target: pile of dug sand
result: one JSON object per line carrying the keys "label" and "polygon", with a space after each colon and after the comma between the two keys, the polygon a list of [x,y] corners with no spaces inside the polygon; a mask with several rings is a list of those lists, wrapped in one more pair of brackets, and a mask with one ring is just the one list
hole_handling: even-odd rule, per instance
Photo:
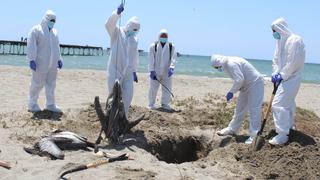
{"label": "pile of dug sand", "polygon": [[[217,96],[209,93],[204,99],[198,100],[192,97],[174,102],[175,112],[152,111],[142,107],[134,106],[130,108],[129,119],[133,119],[144,113],[146,116],[145,120],[133,128],[131,132],[123,137],[124,141],[123,145],[128,148],[137,147],[145,150],[156,157],[160,161],[179,164],[184,167],[184,171],[193,170],[194,174],[182,177],[193,179],[197,177],[196,172],[216,165],[231,173],[231,177],[253,179],[288,179],[293,178],[320,179],[320,118],[311,112],[298,108],[296,119],[297,130],[291,133],[290,140],[285,146],[275,147],[265,143],[261,150],[255,152],[250,146],[243,144],[246,138],[247,118],[238,136],[218,137],[215,132],[221,128],[226,127],[232,117],[235,104],[231,103],[227,104]],[[93,105],[89,105],[87,108],[67,110],[62,116],[48,112],[43,112],[36,115],[16,112],[0,115],[0,124],[2,128],[9,130],[11,141],[22,143],[26,146],[31,146],[42,136],[56,129],[72,131],[86,137],[91,141],[95,141],[100,129],[100,124]],[[266,140],[275,135],[273,121],[269,120],[263,134]],[[149,172],[148,179],[157,178],[157,172]],[[109,150],[118,146],[108,145]],[[126,173],[125,167],[121,172]],[[209,177],[216,177],[212,173]],[[106,141],[101,145],[107,145]]]}
{"label": "pile of dug sand", "polygon": [[[289,141],[285,146],[275,147],[266,143],[260,151],[253,151],[244,146],[238,145],[231,147],[235,152],[234,156],[238,162],[244,163],[253,176],[251,177],[255,177],[267,179],[320,179],[320,152],[319,148],[320,136],[320,119],[313,113],[298,107],[296,115],[296,130],[290,130]],[[275,131],[270,129],[274,127],[270,121],[267,126],[264,138],[269,139],[276,135]]]}
{"label": "pile of dug sand", "polygon": [[[209,94],[201,101],[190,98],[174,103],[177,107],[183,110],[176,114],[150,113],[152,123],[144,123],[140,125],[140,129],[148,130],[146,136],[152,146],[150,151],[160,159],[170,163],[174,162],[177,163],[187,161],[202,161],[207,163],[221,161],[233,162],[225,168],[235,173],[240,164],[249,172],[240,174],[249,179],[274,179],[293,178],[320,179],[320,152],[319,148],[320,138],[320,119],[314,113],[297,107],[296,120],[296,130],[291,130],[288,143],[284,146],[276,147],[267,143],[267,140],[276,135],[272,118],[268,120],[262,136],[265,142],[262,148],[256,152],[252,147],[243,143],[248,137],[245,130],[248,126],[248,118],[245,119],[244,127],[238,136],[216,137],[212,133],[213,139],[199,134],[195,133],[195,129],[202,131],[209,129],[218,130],[226,126],[232,117],[235,104],[225,104],[219,97]],[[183,148],[197,153],[195,154],[185,150],[181,152]],[[265,111],[267,104],[264,104]]]}

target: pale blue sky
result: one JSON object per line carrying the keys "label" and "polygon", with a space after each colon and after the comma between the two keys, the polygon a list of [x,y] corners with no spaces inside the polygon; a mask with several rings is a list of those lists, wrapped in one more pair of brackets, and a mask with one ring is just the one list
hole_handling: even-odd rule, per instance
{"label": "pale blue sky", "polygon": [[[141,30],[139,34],[139,48],[147,51],[149,46],[157,37],[159,30],[164,27],[168,29],[170,41],[174,42],[178,51],[185,54],[210,55],[215,53],[219,54],[240,56],[248,58],[271,59],[273,55],[275,43],[270,28],[271,22],[280,16],[285,18],[293,32],[303,37],[307,48],[307,62],[320,63],[320,1],[314,0],[301,1],[295,0],[259,0],[243,0],[239,1],[231,0],[174,0],[126,0],[126,6],[122,18],[122,26],[132,16],[138,16],[141,23]],[[41,21],[42,17],[47,9],[52,9],[57,15],[56,29],[58,29],[61,43],[102,46],[105,48],[109,46],[109,38],[104,28],[104,22],[121,1],[120,0],[90,1],[68,0],[1,0],[0,23],[1,21],[0,39],[19,40],[21,36],[26,37],[31,27]]]}

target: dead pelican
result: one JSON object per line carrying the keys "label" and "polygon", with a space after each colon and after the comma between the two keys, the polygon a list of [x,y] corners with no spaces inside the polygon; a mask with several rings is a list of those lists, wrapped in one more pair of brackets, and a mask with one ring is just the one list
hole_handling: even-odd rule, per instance
{"label": "dead pelican", "polygon": [[40,156],[48,156],[52,159],[64,159],[64,154],[61,150],[74,150],[85,149],[88,147],[94,147],[93,143],[88,142],[86,138],[72,132],[66,131],[62,131],[58,130],[47,136],[43,137],[39,142],[35,143],[34,147],[32,148],[24,148],[25,151],[31,154],[36,154]]}
{"label": "dead pelican", "polygon": [[[103,112],[99,99],[99,97],[95,97],[94,105],[101,124],[101,129],[100,133],[96,142],[96,145],[99,144],[102,138],[101,135],[103,131],[105,133],[105,137],[112,141],[113,142],[118,142],[120,136],[126,133],[132,128],[140,122],[144,117],[144,115],[143,115],[139,117],[135,120],[133,121],[129,121],[126,116],[123,103],[122,96],[121,86],[119,82],[120,81],[116,81],[114,85],[113,90],[110,94],[107,99],[106,108],[106,113]],[[96,148],[95,151],[97,150]]]}

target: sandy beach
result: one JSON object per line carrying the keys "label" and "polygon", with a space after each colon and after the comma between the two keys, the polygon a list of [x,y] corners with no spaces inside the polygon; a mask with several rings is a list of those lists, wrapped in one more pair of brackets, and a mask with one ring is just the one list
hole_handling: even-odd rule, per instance
{"label": "sandy beach", "polygon": [[[144,112],[149,115],[148,121],[142,121],[135,129],[143,130],[148,143],[157,142],[166,135],[159,134],[158,138],[154,132],[172,132],[164,126],[171,126],[178,129],[179,133],[173,132],[173,137],[183,137],[187,134],[192,134],[196,137],[204,137],[199,142],[207,145],[199,151],[204,157],[192,162],[187,162],[179,164],[172,164],[160,161],[146,149],[133,144],[130,148],[123,147],[119,148],[110,147],[103,149],[108,152],[116,154],[126,152],[131,154],[135,160],[112,163],[70,175],[71,179],[226,179],[265,178],[273,172],[263,176],[258,174],[264,170],[253,170],[246,161],[254,156],[246,156],[246,146],[239,140],[231,140],[230,144],[225,146],[217,145],[222,139],[214,135],[216,130],[222,125],[211,124],[210,119],[206,119],[215,113],[209,109],[217,109],[217,102],[222,102],[226,93],[233,83],[228,79],[218,79],[180,75],[174,76],[173,91],[175,98],[173,102],[175,108],[191,108],[187,105],[201,100],[201,107],[205,106],[203,113],[207,117],[202,117],[200,113],[193,116],[186,111],[176,114],[159,113],[158,115],[164,118],[176,118],[178,121],[156,121],[152,122],[155,112],[150,112],[146,109],[149,84],[148,73],[138,73],[139,83],[134,85],[134,96],[132,104],[131,117]],[[30,146],[42,136],[57,128],[73,131],[87,137],[93,142],[97,136],[98,126],[97,121],[91,120],[88,112],[93,112],[90,108],[95,96],[99,96],[101,101],[105,102],[108,94],[106,86],[106,71],[63,69],[59,71],[56,92],[56,102],[64,112],[59,121],[45,120],[32,120],[32,114],[27,112],[27,102],[31,73],[29,69],[24,67],[0,66],[0,103],[0,160],[10,162],[14,166],[9,170],[0,167],[0,179],[57,179],[59,174],[66,169],[78,164],[91,162],[99,159],[93,153],[81,150],[77,151],[67,151],[64,160],[50,160],[45,157],[33,156],[23,151],[23,147]],[[297,106],[313,112],[320,117],[320,103],[319,84],[307,84],[303,83],[296,99]],[[319,146],[320,128],[317,116],[312,116],[314,121],[310,124],[314,129],[304,124],[308,117],[301,117],[299,127],[316,140],[315,146]],[[320,156],[319,151],[312,147],[300,145],[302,147],[295,153],[303,152],[304,148],[310,149],[309,154],[305,156],[305,160],[312,156]],[[265,82],[265,94],[264,101],[268,101],[270,97],[272,88],[271,82]],[[39,100],[40,107],[44,108],[44,91],[42,91]],[[311,168],[310,173],[306,172],[309,178],[318,178],[317,174],[309,175],[318,169]],[[281,151],[281,149],[266,146],[266,149],[275,152]],[[235,101],[224,106],[231,111]],[[194,117],[193,121],[189,123],[184,120],[189,116]],[[277,174],[281,177],[289,177],[282,174]],[[204,150],[210,146],[212,151]],[[294,144],[285,148],[294,148]],[[234,158],[240,154],[243,158]],[[200,111],[196,107],[194,112]],[[272,128],[272,121],[268,128]],[[254,154],[258,156],[264,154]],[[319,166],[319,161],[315,161]]]}
{"label": "sandy beach", "polygon": [[[59,72],[58,76],[56,92],[56,102],[62,109],[79,108],[90,103],[92,103],[95,96],[100,96],[104,102],[108,93],[106,86],[106,71],[82,70],[66,70],[64,69]],[[1,112],[24,111],[27,107],[27,102],[31,73],[28,68],[19,68],[11,66],[0,66],[1,90],[1,102],[0,106]],[[198,99],[202,98],[208,93],[213,93],[224,97],[226,93],[232,85],[232,81],[229,79],[216,79],[204,77],[198,77],[183,75],[177,75],[174,77],[173,90],[176,99],[184,99],[192,96]],[[318,93],[320,86],[319,84],[302,84],[296,99],[297,106],[313,111],[320,117],[320,108],[319,104],[320,94]],[[149,81],[148,74],[144,73],[139,73],[139,83],[134,84],[134,97],[132,103],[134,105],[147,106],[147,98],[149,87]],[[272,90],[272,86],[271,82],[265,82],[265,96],[264,101],[268,101]],[[39,103],[43,108],[44,102],[44,91],[42,91],[39,99]]]}

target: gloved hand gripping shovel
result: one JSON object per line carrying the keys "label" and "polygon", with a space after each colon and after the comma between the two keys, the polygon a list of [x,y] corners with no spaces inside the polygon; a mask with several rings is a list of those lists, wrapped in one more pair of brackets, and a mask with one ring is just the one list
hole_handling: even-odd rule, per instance
{"label": "gloved hand gripping shovel", "polygon": [[264,127],[269,116],[271,109],[273,100],[276,93],[281,82],[281,81],[277,83],[275,81],[273,91],[267,108],[266,112],[264,114],[264,119],[263,119],[261,127],[257,135],[254,139],[252,145],[253,143],[253,150],[256,151],[260,150],[262,147],[264,140],[262,136],[261,136],[264,129]]}

